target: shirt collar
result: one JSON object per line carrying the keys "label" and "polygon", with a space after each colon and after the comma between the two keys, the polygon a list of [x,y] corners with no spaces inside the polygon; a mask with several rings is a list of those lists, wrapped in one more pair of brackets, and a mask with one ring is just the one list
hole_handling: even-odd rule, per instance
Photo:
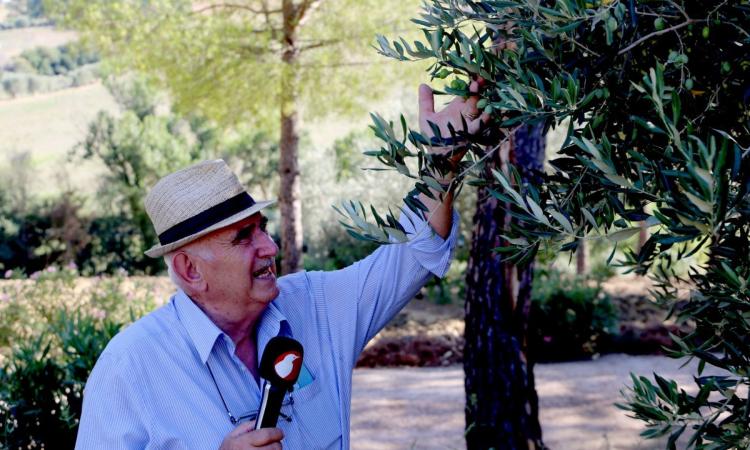
{"label": "shirt collar", "polygon": [[[233,348],[232,341],[182,290],[178,290],[173,300],[179,319],[187,331],[203,363],[207,361],[217,339],[222,335],[226,336],[227,344]],[[279,335],[283,336],[292,337],[291,329],[285,317],[272,302],[268,306],[261,316],[258,328],[258,354],[261,355],[263,350],[271,338]]]}
{"label": "shirt collar", "polygon": [[276,300],[269,304],[260,319],[257,336],[258,356],[262,355],[264,349],[270,339],[276,336],[281,336],[292,337],[291,329],[288,322],[285,317],[274,303]]}
{"label": "shirt collar", "polygon": [[210,319],[182,290],[178,290],[173,300],[179,319],[187,331],[203,363],[207,361],[217,339],[225,333],[217,326]]}

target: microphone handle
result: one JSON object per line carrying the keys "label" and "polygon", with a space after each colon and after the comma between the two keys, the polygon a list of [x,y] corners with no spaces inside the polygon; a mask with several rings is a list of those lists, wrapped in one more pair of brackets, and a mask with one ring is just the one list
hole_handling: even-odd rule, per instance
{"label": "microphone handle", "polygon": [[272,385],[269,381],[265,381],[261,401],[261,405],[255,427],[256,430],[262,428],[271,428],[276,427],[280,411],[286,391],[286,389],[282,387]]}

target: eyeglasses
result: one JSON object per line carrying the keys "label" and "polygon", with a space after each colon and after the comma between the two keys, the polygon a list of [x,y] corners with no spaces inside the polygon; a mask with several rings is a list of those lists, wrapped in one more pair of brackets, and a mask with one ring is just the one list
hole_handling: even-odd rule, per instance
{"label": "eyeglasses", "polygon": [[[232,425],[236,425],[242,422],[247,421],[256,420],[259,414],[259,411],[251,412],[247,412],[237,417],[235,417],[229,409],[225,400],[219,388],[209,364],[206,361],[206,366],[224,407],[230,421]],[[282,407],[289,406],[293,408],[294,402],[291,392],[290,392],[287,399],[286,397],[282,402]],[[289,415],[280,412],[279,415],[288,422],[292,421],[291,411]]]}

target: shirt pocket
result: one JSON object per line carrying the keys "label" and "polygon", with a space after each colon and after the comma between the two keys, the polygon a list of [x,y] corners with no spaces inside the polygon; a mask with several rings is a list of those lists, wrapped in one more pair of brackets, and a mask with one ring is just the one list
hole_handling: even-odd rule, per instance
{"label": "shirt pocket", "polygon": [[332,394],[327,387],[323,386],[321,380],[317,378],[305,386],[293,391],[294,404],[293,408],[294,421],[296,421],[305,443],[305,448],[316,449],[336,449],[341,448],[341,440],[342,434],[340,424],[340,412]]}

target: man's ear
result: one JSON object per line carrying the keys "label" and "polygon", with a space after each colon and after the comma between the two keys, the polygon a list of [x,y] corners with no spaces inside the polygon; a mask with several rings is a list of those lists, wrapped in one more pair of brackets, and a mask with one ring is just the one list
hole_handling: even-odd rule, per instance
{"label": "man's ear", "polygon": [[173,269],[175,274],[190,291],[202,292],[206,290],[207,285],[206,281],[200,272],[196,264],[195,257],[183,251],[178,251],[174,256],[172,261]]}

